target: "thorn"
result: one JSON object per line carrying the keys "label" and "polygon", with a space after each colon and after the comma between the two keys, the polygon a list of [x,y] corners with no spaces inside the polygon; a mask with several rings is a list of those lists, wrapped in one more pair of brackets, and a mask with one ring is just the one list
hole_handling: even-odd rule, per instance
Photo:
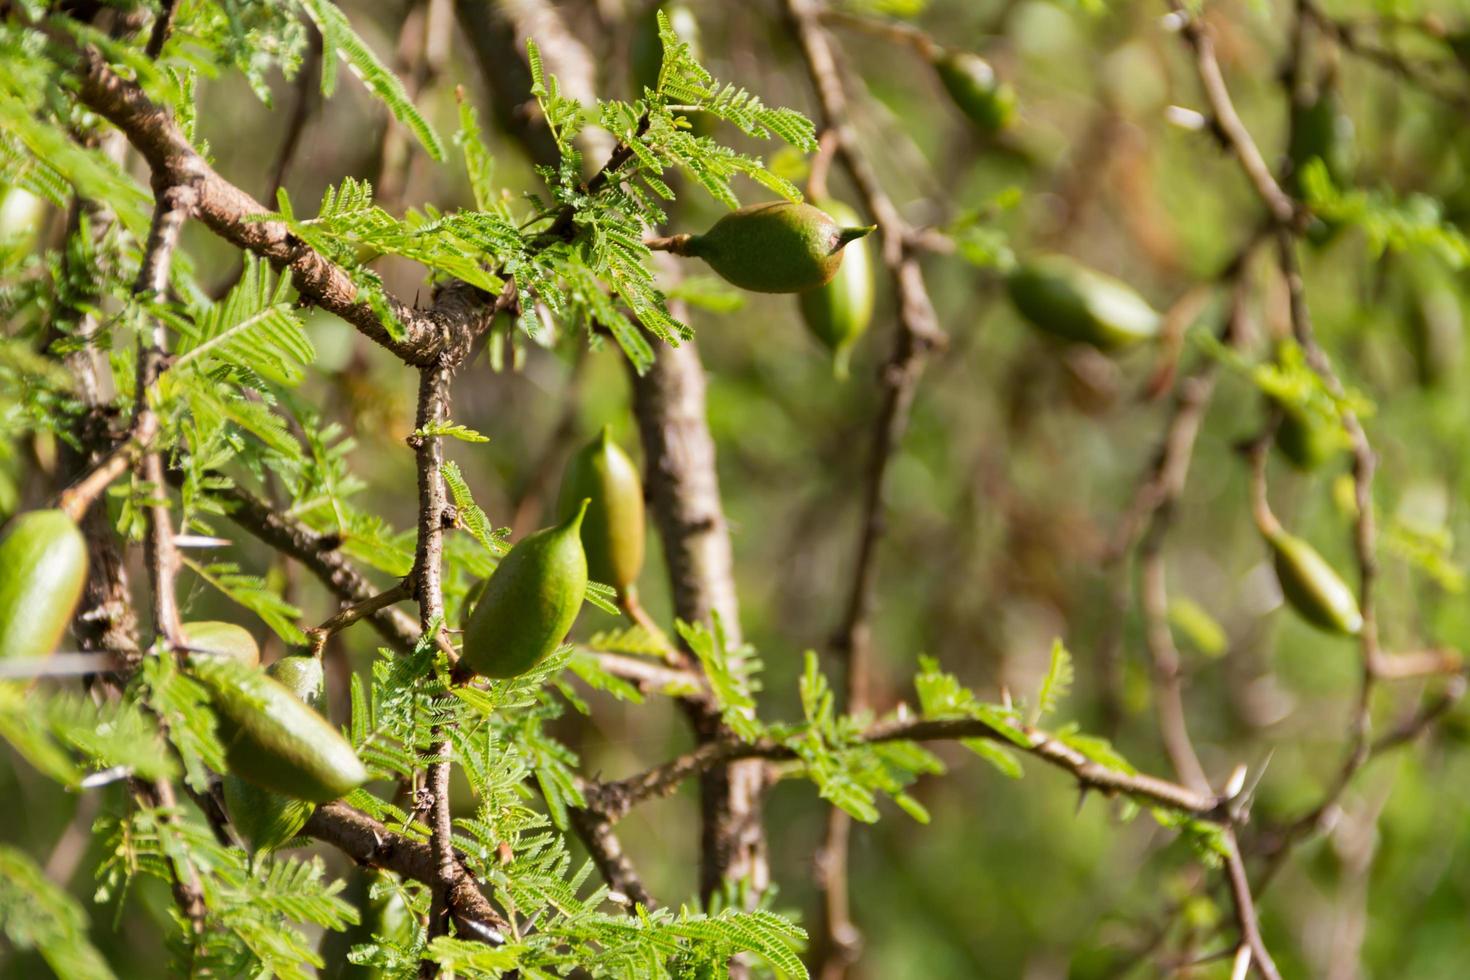
{"label": "thorn", "polygon": [[176,548],[211,548],[228,547],[234,543],[229,539],[202,535],[183,534],[174,536],[173,541]]}
{"label": "thorn", "polygon": [[1223,796],[1228,800],[1234,800],[1240,793],[1245,784],[1248,768],[1243,764],[1238,764],[1234,769],[1223,790]]}

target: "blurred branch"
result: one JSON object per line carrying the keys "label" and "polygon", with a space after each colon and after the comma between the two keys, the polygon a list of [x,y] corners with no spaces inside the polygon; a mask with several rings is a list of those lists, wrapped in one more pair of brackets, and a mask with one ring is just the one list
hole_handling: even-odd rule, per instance
{"label": "blurred branch", "polygon": [[1275,179],[1254,140],[1236,111],[1216,57],[1213,39],[1206,23],[1188,11],[1181,0],[1168,0],[1174,22],[1194,53],[1197,72],[1219,131],[1276,223],[1280,225],[1291,225],[1297,218],[1297,205]]}
{"label": "blurred branch", "polygon": [[[784,11],[796,34],[817,100],[824,137],[835,141],[835,152],[883,236],[883,262],[892,277],[898,301],[898,321],[893,350],[880,374],[882,401],[873,431],[856,552],[846,610],[834,644],[846,670],[847,712],[861,712],[868,707],[870,682],[871,616],[877,579],[877,553],[884,529],[884,489],[889,466],[906,430],[911,407],[929,350],[946,344],[930,299],[909,228],[877,178],[851,125],[848,98],[829,35],[820,22],[821,6],[813,0],[783,0]],[[842,976],[858,956],[861,938],[850,916],[846,870],[850,817],[835,806],[829,810],[827,835],[817,860],[824,907],[823,932],[816,945],[817,973],[826,976]]]}
{"label": "blurred branch", "polygon": [[1430,67],[1436,62],[1408,58],[1390,49],[1362,38],[1357,25],[1331,16],[1314,0],[1299,0],[1297,8],[1301,17],[1310,22],[1345,51],[1398,77],[1413,87],[1463,112],[1470,112],[1470,92],[1444,85]]}
{"label": "blurred branch", "polygon": [[300,147],[307,123],[315,108],[319,94],[320,61],[323,55],[323,43],[319,32],[310,29],[307,52],[298,71],[293,88],[292,107],[282,142],[270,170],[265,199],[273,201],[284,182],[286,174]]}

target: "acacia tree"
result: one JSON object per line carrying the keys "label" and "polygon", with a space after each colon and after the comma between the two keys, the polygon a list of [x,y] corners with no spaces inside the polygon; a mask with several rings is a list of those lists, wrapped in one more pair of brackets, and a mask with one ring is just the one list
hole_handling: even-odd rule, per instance
{"label": "acacia tree", "polygon": [[[1236,976],[1279,977],[1252,898],[1330,818],[1369,759],[1415,740],[1449,712],[1464,689],[1455,652],[1389,650],[1380,637],[1425,639],[1379,623],[1376,454],[1365,419],[1369,404],[1316,337],[1299,255],[1340,235],[1366,241],[1360,264],[1391,248],[1464,264],[1470,247],[1424,200],[1358,190],[1336,154],[1335,56],[1364,58],[1392,84],[1464,109],[1469,96],[1442,23],[1422,22],[1423,61],[1304,0],[1291,4],[1281,95],[1290,120],[1282,164],[1273,165],[1236,110],[1206,16],[1174,2],[1163,28],[1198,80],[1202,111],[1171,114],[1233,159],[1253,196],[1218,272],[1170,280],[1178,298],[1161,317],[1124,286],[1063,264],[1061,274],[1005,239],[1007,195],[922,225],[896,202],[856,124],[859,75],[843,67],[836,32],[866,35],[933,68],[992,154],[1026,155],[1010,127],[1015,108],[989,67],[906,22],[784,0],[776,22],[807,75],[812,121],[706,71],[688,28],[659,15],[659,67],[627,99],[607,98],[587,38],[551,3],[456,3],[452,15],[489,88],[498,128],[536,164],[537,190],[516,198],[499,176],[469,88],[461,86],[452,149],[419,107],[444,71],[451,12],[443,2],[409,5],[396,74],[343,11],[322,0],[277,5],[183,0],[158,4],[5,4],[0,82],[7,210],[36,202],[39,216],[6,231],[4,432],[29,472],[17,483],[24,508],[56,507],[82,527],[87,553],[85,589],[58,654],[10,659],[0,697],[0,731],[24,765],[79,796],[79,827],[99,838],[98,901],[122,907],[138,881],[166,882],[173,898],[170,970],[181,975],[306,975],[349,962],[395,976],[807,974],[842,976],[858,962],[864,909],[848,895],[851,821],[876,821],[881,797],[925,821],[913,783],[946,767],[931,743],[957,742],[1011,777],[1028,756],[1188,841],[1233,914],[1205,933],[1144,943],[1134,957],[1196,956]],[[1137,770],[1104,738],[1055,719],[1075,673],[1066,646],[1055,642],[1035,690],[980,696],[936,660],[912,655],[912,696],[896,696],[874,667],[879,565],[894,469],[927,362],[950,345],[927,280],[960,269],[987,297],[1004,280],[1019,313],[1066,339],[1043,348],[1082,377],[1118,370],[1100,351],[1158,337],[1160,354],[1148,387],[1162,417],[1159,441],[1099,558],[1115,574],[1137,556],[1137,585],[1119,575],[1117,610],[1137,606],[1168,779]],[[731,547],[689,305],[730,299],[672,257],[691,196],[732,208],[750,197],[801,199],[800,178],[818,200],[840,181],[876,232],[889,350],[878,371],[837,633],[827,657],[807,652],[791,717],[758,703],[762,663],[742,638]],[[618,357],[626,364],[650,510],[666,564],[669,614],[662,623],[627,591],[591,584],[583,626],[552,656],[512,679],[479,678],[460,665],[472,590],[523,536],[481,508],[461,464],[488,436],[456,420],[456,385],[492,369],[475,361],[482,348],[500,370],[537,358]],[[1239,450],[1250,485],[1237,502],[1266,535],[1286,600],[1317,624],[1357,637],[1362,673],[1337,770],[1306,809],[1252,824],[1259,755],[1202,763],[1190,735],[1176,629],[1207,647],[1222,630],[1198,605],[1170,602],[1164,550],[1212,392],[1221,382],[1244,381],[1268,409]],[[329,803],[295,802],[260,833],[228,797],[235,719],[211,696],[212,648],[188,628],[194,607],[215,609],[325,663],[336,718],[372,781]],[[401,531],[363,504],[342,423],[300,394],[320,366],[307,319],[332,315],[417,381],[412,423],[400,418],[416,474],[414,527]],[[113,975],[88,936],[90,915],[22,849],[0,849],[0,923],[13,946],[34,950],[61,977]],[[389,115],[375,181],[342,173],[313,210],[282,188],[316,115],[334,112],[343,64]],[[1272,512],[1267,486],[1272,445],[1303,466],[1345,453],[1351,464],[1344,509],[1358,573],[1354,590]],[[596,716],[613,701],[670,700],[686,718],[693,746],[629,776],[608,779],[578,763],[563,713]],[[778,778],[808,781],[829,810],[815,866],[820,905],[805,925],[772,905],[763,798]],[[654,897],[616,831],[631,810],[698,780],[700,873],[690,895]],[[200,95],[234,74],[269,105],[288,81],[282,147],[267,173],[224,174],[212,164]],[[1456,578],[1447,539],[1392,523],[1394,554],[1448,585]],[[412,164],[463,170],[467,205],[408,200]],[[1252,304],[1279,283],[1287,330],[1273,349],[1254,339]],[[1099,688],[1114,686],[1127,633],[1115,620],[1096,643]],[[547,491],[575,416],[568,413],[521,499]],[[311,574],[333,603],[325,618],[309,618],[285,568]],[[1378,695],[1392,681],[1433,683],[1417,707]],[[384,268],[426,274],[420,295],[394,294]],[[198,227],[230,246],[239,263],[220,286],[217,255]],[[344,893],[336,853],[374,874]],[[1058,189],[1077,211],[1090,193],[1084,173]],[[371,631],[375,656],[354,663],[347,640]],[[767,142],[792,148],[769,167],[751,148]],[[355,937],[317,951],[318,929]],[[1408,712],[1375,735],[1375,711]]]}

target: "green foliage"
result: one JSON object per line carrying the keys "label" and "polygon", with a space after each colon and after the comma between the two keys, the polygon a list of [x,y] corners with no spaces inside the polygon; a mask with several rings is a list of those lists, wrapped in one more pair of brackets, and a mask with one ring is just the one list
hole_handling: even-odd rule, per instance
{"label": "green foliage", "polygon": [[37,950],[54,973],[68,980],[109,980],[115,975],[87,937],[88,921],[85,911],[74,899],[48,880],[42,870],[23,853],[9,846],[0,848],[0,930],[15,949]]}
{"label": "green foliage", "polygon": [[336,85],[336,65],[338,56],[364,84],[416,138],[434,160],[444,160],[444,149],[441,139],[415,106],[402,84],[353,30],[344,13],[336,6],[326,0],[301,0],[301,8],[315,24],[321,35],[323,46],[322,94],[326,96],[332,95]]}
{"label": "green foliage", "polygon": [[756,716],[755,692],[759,690],[758,674],[761,665],[749,644],[732,645],[727,637],[721,617],[715,612],[710,628],[702,624],[676,623],[678,632],[698,660],[705,673],[725,724],[742,739],[749,741],[759,738],[763,729]]}

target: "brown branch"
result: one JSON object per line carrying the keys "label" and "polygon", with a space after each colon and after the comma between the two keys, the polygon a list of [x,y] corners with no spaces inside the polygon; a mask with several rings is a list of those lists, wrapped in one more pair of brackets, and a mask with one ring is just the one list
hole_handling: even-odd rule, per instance
{"label": "brown branch", "polygon": [[[146,507],[147,529],[145,555],[153,603],[153,631],[164,638],[171,649],[179,649],[183,640],[174,582],[179,564],[167,495],[162,457],[155,451],[145,452],[141,462],[143,479],[151,485],[155,501]],[[198,196],[193,186],[186,183],[165,183],[155,178],[155,206],[151,228],[133,291],[135,297],[161,304],[167,301],[172,261],[185,223],[197,209]],[[150,399],[166,358],[167,330],[162,320],[154,317],[150,335],[139,337],[135,384],[134,433],[152,433],[158,429]]]}
{"label": "brown branch", "polygon": [[401,327],[402,339],[392,336],[370,304],[362,300],[348,272],[325,258],[292,233],[285,223],[259,219],[271,213],[246,192],[220,176],[194,149],[165,108],[150,100],[140,86],[117,75],[95,48],[87,47],[79,54],[78,95],[82,102],[121,129],[151,168],[156,185],[193,188],[197,218],[223,239],[268,259],[277,268],[289,269],[302,300],[335,314],[407,363],[420,366],[436,363],[444,355],[463,356],[473,338],[489,326],[488,301],[482,292],[459,282],[441,288],[431,308],[415,309],[390,294],[384,297],[387,308]]}
{"label": "brown branch", "polygon": [[[830,38],[820,21],[821,6],[813,0],[784,0],[785,14],[794,28],[818,103],[821,126],[882,235],[884,264],[893,280],[899,307],[893,350],[881,372],[882,399],[873,430],[856,551],[846,609],[834,643],[845,669],[848,712],[864,711],[869,701],[871,646],[870,621],[877,578],[877,554],[884,527],[884,489],[889,466],[907,428],[910,410],[929,350],[946,342],[927,291],[917,254],[910,246],[911,231],[880,183],[851,124],[848,98]],[[846,869],[850,817],[834,807],[829,814],[828,832],[817,859],[824,906],[824,923],[816,955],[820,975],[841,977],[857,958],[860,936],[848,913]]]}
{"label": "brown branch", "polygon": [[162,0],[161,8],[153,24],[144,53],[150,60],[155,59],[159,56],[170,34],[175,11],[177,6],[177,0]]}
{"label": "brown branch", "polygon": [[[966,739],[984,739],[1015,747],[1071,774],[1081,787],[1111,796],[1121,794],[1152,804],[1218,822],[1229,820],[1226,802],[1207,790],[1201,791],[1146,774],[1129,773],[1099,764],[1045,732],[1028,726],[1020,730],[1028,744],[1020,747],[980,719],[893,719],[877,722],[856,739],[860,742],[874,744],[902,741],[952,741]],[[686,779],[738,759],[788,760],[798,757],[788,745],[768,739],[747,742],[727,739],[707,742],[670,761],[627,779],[592,785],[583,789],[590,806],[613,822],[623,817],[634,805],[651,798],[667,795]]]}
{"label": "brown branch", "polygon": [[[421,368],[414,434],[409,441],[414,450],[417,475],[418,515],[415,564],[411,578],[414,595],[420,607],[420,628],[442,634],[444,610],[442,587],[442,541],[445,524],[453,524],[442,473],[444,458],[442,437],[422,434],[449,419],[451,368],[443,362]],[[453,746],[438,725],[432,735],[426,779],[426,805],[430,814],[431,846],[436,864],[428,932],[430,940],[448,932],[453,896],[462,873],[453,851],[450,785],[453,763]],[[430,979],[437,974],[437,964],[426,958],[421,962],[419,976]]]}
{"label": "brown branch", "polygon": [[391,588],[361,601],[347,606],[318,626],[304,630],[310,643],[313,655],[319,657],[330,637],[364,618],[380,612],[397,603],[413,597],[412,580],[412,575]]}
{"label": "brown branch", "polygon": [[[439,860],[430,844],[390,830],[380,822],[342,802],[334,802],[317,807],[302,829],[301,834],[331,845],[351,857],[361,865],[385,869],[432,886],[438,882],[440,870]],[[457,928],[462,935],[493,942],[503,941],[508,924],[475,885],[473,876],[457,854],[454,859],[459,870],[449,904]]]}
{"label": "brown branch", "polygon": [[1196,68],[1210,108],[1220,132],[1275,222],[1281,225],[1292,225],[1297,219],[1297,205],[1277,182],[1254,140],[1236,111],[1215,54],[1213,38],[1206,24],[1188,12],[1181,0],[1168,0],[1181,33],[1194,52]]}
{"label": "brown branch", "polygon": [[1299,0],[1297,7],[1302,20],[1309,21],[1345,51],[1366,62],[1395,75],[1419,90],[1461,111],[1470,112],[1470,92],[1444,85],[1427,66],[1435,62],[1407,58],[1388,48],[1363,40],[1357,25],[1331,16],[1312,0]]}

